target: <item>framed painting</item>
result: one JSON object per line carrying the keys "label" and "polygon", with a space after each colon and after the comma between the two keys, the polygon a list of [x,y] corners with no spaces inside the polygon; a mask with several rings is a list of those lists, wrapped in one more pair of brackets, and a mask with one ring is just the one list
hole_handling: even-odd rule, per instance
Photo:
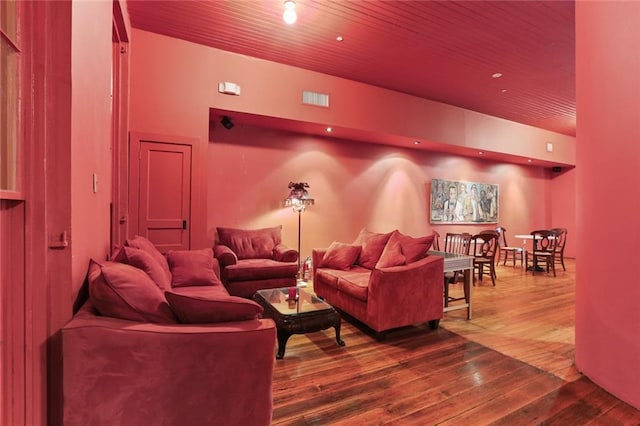
{"label": "framed painting", "polygon": [[499,188],[497,184],[446,180],[442,179],[433,179],[431,184],[430,197],[430,224],[455,224],[498,223],[499,218],[498,203]]}

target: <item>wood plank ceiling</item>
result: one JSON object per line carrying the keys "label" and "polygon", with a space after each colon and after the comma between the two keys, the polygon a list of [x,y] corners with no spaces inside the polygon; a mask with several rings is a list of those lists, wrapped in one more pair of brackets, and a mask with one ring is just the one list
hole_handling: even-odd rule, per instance
{"label": "wood plank ceiling", "polygon": [[[576,109],[575,94],[574,1],[368,1],[296,0],[297,23],[289,27],[281,19],[284,8],[282,0],[232,0],[186,1],[128,0],[128,9],[133,27],[237,53],[333,75],[457,106],[568,135],[575,135]],[[494,73],[502,73],[502,78],[492,78]],[[345,39],[340,42],[336,40],[337,35]]]}

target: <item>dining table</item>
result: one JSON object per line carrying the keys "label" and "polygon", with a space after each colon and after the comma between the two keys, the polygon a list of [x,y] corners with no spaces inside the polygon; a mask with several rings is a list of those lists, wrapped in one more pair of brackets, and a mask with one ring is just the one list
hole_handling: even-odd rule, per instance
{"label": "dining table", "polygon": [[[533,241],[533,236],[530,232],[529,234],[515,234],[513,238],[523,240],[523,255],[527,250],[526,245],[528,241]],[[527,271],[543,272],[546,270],[542,267],[538,266],[536,257],[533,255],[533,266],[527,266]],[[548,239],[553,239],[555,238],[552,234]],[[533,252],[533,246],[531,250]],[[536,238],[539,239],[541,238]]]}

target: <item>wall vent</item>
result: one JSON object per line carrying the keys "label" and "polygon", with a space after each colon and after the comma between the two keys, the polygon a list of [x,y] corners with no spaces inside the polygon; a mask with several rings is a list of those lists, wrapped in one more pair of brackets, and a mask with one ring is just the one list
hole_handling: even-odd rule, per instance
{"label": "wall vent", "polygon": [[327,94],[320,93],[308,91],[303,91],[302,96],[302,100],[303,104],[318,106],[328,108],[329,106],[329,95]]}

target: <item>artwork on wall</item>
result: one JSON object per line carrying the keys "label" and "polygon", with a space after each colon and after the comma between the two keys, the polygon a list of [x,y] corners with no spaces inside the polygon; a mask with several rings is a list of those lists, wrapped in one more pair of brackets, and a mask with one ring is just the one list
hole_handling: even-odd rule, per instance
{"label": "artwork on wall", "polygon": [[482,183],[433,179],[430,194],[430,223],[435,224],[468,223],[498,223],[498,185]]}

